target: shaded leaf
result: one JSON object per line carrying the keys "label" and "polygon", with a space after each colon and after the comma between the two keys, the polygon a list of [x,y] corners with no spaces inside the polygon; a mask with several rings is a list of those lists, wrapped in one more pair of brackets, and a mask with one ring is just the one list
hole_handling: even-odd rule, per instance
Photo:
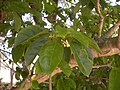
{"label": "shaded leaf", "polygon": [[39,52],[41,47],[44,46],[45,43],[48,39],[48,37],[46,36],[43,37],[41,36],[33,42],[27,49],[27,50],[25,54],[25,60],[27,65],[30,65],[32,61],[33,61],[35,57],[38,53]]}
{"label": "shaded leaf", "polygon": [[60,64],[59,65],[64,74],[69,77],[72,71],[70,67],[66,61],[65,60],[61,60]]}
{"label": "shaded leaf", "polygon": [[74,80],[70,78],[68,78],[64,80],[66,87],[69,87],[73,89],[76,89],[76,84]]}
{"label": "shaded leaf", "polygon": [[42,34],[46,33],[45,29],[43,32],[43,28],[39,27],[41,26],[36,25],[34,26],[30,26],[26,28],[21,29],[21,31],[19,32],[17,37],[16,37],[14,46],[16,46],[25,42],[41,34]]}
{"label": "shaded leaf", "polygon": [[57,90],[64,90],[65,85],[63,79],[59,79],[57,83]]}
{"label": "shaded leaf", "polygon": [[70,47],[64,47],[64,51],[63,58],[68,64],[70,60],[71,52]]}
{"label": "shaded leaf", "polygon": [[119,81],[120,77],[120,68],[113,68],[110,73],[109,80],[109,85],[108,90],[119,90],[120,88],[120,79]]}
{"label": "shaded leaf", "polygon": [[12,51],[12,57],[14,62],[17,63],[22,56],[24,52],[25,47],[23,46],[25,45],[20,45],[22,44],[18,45],[18,46],[13,48]]}
{"label": "shaded leaf", "polygon": [[21,19],[19,15],[15,12],[13,12],[14,24],[16,32],[17,31],[21,28]]}

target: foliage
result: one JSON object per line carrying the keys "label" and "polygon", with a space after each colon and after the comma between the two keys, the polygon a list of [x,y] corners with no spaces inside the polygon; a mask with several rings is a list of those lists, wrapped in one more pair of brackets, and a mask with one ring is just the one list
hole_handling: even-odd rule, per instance
{"label": "foliage", "polygon": [[[0,36],[4,37],[5,40],[8,44],[8,48],[12,48],[12,58],[11,62],[17,65],[15,72],[15,76],[19,83],[23,83],[28,77],[34,74],[44,74],[51,75],[54,70],[59,66],[63,72],[58,74],[53,77],[53,90],[107,90],[105,89],[114,90],[118,90],[120,82],[116,79],[120,79],[119,72],[120,74],[119,63],[120,56],[116,55],[108,57],[93,58],[92,52],[90,51],[90,47],[98,52],[102,52],[99,47],[95,40],[99,39],[98,38],[98,31],[100,18],[97,11],[96,0],[78,0],[80,1],[72,0],[66,0],[55,2],[58,0],[1,0],[0,7]],[[120,6],[118,5],[113,6],[108,2],[104,0],[100,0],[101,8],[101,14],[105,17],[102,34],[103,36],[107,32],[110,27],[119,19],[120,13]],[[31,83],[31,90],[48,90],[48,83],[42,82],[44,83],[40,83],[33,79]],[[73,55],[79,67],[70,68],[69,63],[71,54]],[[109,66],[107,66],[96,69],[97,68],[93,69],[93,66],[98,65],[103,65],[109,63],[113,63]],[[30,15],[31,20],[24,20],[23,17],[27,15]],[[117,3],[120,0],[116,0]],[[108,82],[108,77],[110,78]],[[10,34],[10,36],[6,35]],[[108,84],[109,81],[109,86]]]}

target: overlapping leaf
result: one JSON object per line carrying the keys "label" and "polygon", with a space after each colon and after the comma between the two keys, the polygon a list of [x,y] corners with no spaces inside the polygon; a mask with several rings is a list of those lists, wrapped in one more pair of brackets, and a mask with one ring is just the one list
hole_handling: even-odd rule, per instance
{"label": "overlapping leaf", "polygon": [[28,41],[33,38],[39,36],[37,35],[43,34],[47,32],[46,30],[42,30],[44,29],[37,25],[34,26],[30,26],[26,28],[21,29],[21,30],[18,34],[18,35],[15,40],[14,46],[16,46],[23,43]]}
{"label": "overlapping leaf", "polygon": [[60,40],[58,39],[51,39],[53,40],[49,40],[41,49],[39,53],[39,63],[42,70],[42,72],[46,73],[47,74],[51,74],[53,71],[58,65],[62,59],[63,57],[63,46]]}
{"label": "overlapping leaf", "polygon": [[93,63],[93,61],[89,59],[91,58],[88,57],[88,55],[87,51],[83,48],[81,48],[81,46],[78,42],[74,41],[71,41],[70,43],[70,47],[77,62],[79,66],[80,70],[84,75],[88,76],[90,73],[92,69]]}
{"label": "overlapping leaf", "polygon": [[45,42],[49,39],[48,38],[45,34],[45,36],[41,36],[37,39],[28,47],[26,52],[25,55],[25,60],[27,65],[31,64],[31,63],[34,59],[36,55],[37,55],[40,50],[41,47],[44,46]]}

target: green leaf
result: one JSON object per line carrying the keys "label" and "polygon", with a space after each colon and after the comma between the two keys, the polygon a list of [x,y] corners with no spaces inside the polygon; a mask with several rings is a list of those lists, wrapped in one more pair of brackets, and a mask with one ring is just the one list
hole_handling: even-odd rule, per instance
{"label": "green leaf", "polygon": [[70,76],[71,72],[72,72],[70,67],[66,61],[65,60],[61,60],[60,64],[59,65],[64,74],[68,77]]}
{"label": "green leaf", "polygon": [[39,63],[39,61],[38,59],[35,65],[35,72],[36,74],[40,74],[43,73],[41,67]]}
{"label": "green leaf", "polygon": [[25,60],[27,65],[30,65],[32,61],[33,61],[35,57],[38,53],[39,52],[41,47],[44,46],[45,43],[48,39],[48,37],[46,36],[43,37],[41,36],[33,42],[27,49],[27,50],[25,54]]}
{"label": "green leaf", "polygon": [[49,40],[41,49],[39,55],[39,61],[42,71],[47,74],[51,74],[53,71],[58,65],[62,59],[63,57],[63,45],[59,39],[51,39],[53,40]]}
{"label": "green leaf", "polygon": [[45,5],[45,10],[50,13],[54,10],[55,10],[55,6],[53,5],[51,5],[47,3]]}
{"label": "green leaf", "polygon": [[77,62],[79,66],[80,70],[84,75],[88,76],[90,73],[92,69],[93,63],[93,61],[89,59],[87,51],[85,49],[81,48],[81,46],[78,42],[72,41],[70,43],[70,47]]}
{"label": "green leaf", "polygon": [[25,47],[23,46],[25,45],[20,45],[22,44],[18,45],[18,46],[13,48],[12,51],[12,57],[14,62],[17,63],[22,56],[24,52]]}
{"label": "green leaf", "polygon": [[96,50],[96,51],[101,52],[100,48],[99,47],[96,42],[92,39],[86,36],[87,41],[88,39],[89,45],[89,46]]}
{"label": "green leaf", "polygon": [[19,32],[17,37],[16,37],[14,46],[16,47],[18,45],[28,41],[33,38],[37,37],[38,35],[46,33],[46,30],[43,31],[43,28],[39,27],[41,26],[36,25],[34,26],[30,26],[26,28],[21,29],[21,31]]}
{"label": "green leaf", "polygon": [[73,11],[74,15],[80,10],[80,2],[79,2],[75,5],[74,9],[74,13]]}
{"label": "green leaf", "polygon": [[58,37],[64,37],[70,33],[68,29],[60,26],[61,25],[57,25],[55,28],[56,32]]}
{"label": "green leaf", "polygon": [[64,47],[64,51],[63,58],[68,64],[70,60],[71,52],[70,47]]}
{"label": "green leaf", "polygon": [[39,86],[39,84],[37,80],[33,80],[31,84],[32,88],[36,90],[36,89],[40,89]]}
{"label": "green leaf", "polygon": [[15,12],[13,12],[13,16],[14,20],[15,30],[18,31],[21,27],[21,19],[19,15]]}
{"label": "green leaf", "polygon": [[70,36],[71,37],[77,40],[82,44],[87,47],[88,47],[89,43],[88,41],[88,37],[83,34],[83,33],[76,31],[71,31]]}
{"label": "green leaf", "polygon": [[65,85],[63,79],[59,79],[57,83],[57,90],[64,90]]}
{"label": "green leaf", "polygon": [[69,87],[73,89],[76,89],[76,84],[74,80],[70,78],[68,78],[64,80],[66,88],[67,87]]}
{"label": "green leaf", "polygon": [[120,79],[119,81],[120,77],[120,68],[113,68],[110,73],[109,80],[109,85],[108,90],[119,90],[120,88]]}

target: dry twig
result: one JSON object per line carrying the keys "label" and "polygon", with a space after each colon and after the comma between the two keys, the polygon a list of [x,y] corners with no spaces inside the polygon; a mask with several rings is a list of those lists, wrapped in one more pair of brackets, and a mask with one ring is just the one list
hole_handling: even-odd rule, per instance
{"label": "dry twig", "polygon": [[98,13],[100,17],[100,21],[98,34],[98,38],[101,38],[102,29],[104,21],[104,18],[102,14],[101,13],[100,6],[100,2],[99,4],[100,0],[97,0],[97,7]]}

